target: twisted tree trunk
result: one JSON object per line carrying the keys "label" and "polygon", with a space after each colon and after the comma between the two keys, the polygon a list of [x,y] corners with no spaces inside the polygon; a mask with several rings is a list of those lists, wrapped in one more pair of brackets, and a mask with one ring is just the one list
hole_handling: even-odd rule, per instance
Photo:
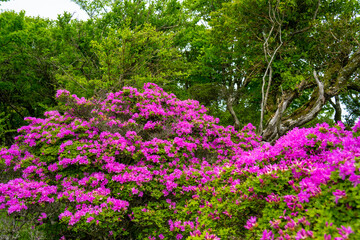
{"label": "twisted tree trunk", "polygon": [[275,140],[293,128],[302,126],[315,118],[327,101],[328,101],[333,97],[338,96],[341,90],[354,85],[350,80],[353,75],[360,67],[360,48],[352,54],[347,64],[340,69],[335,79],[331,79],[325,82],[320,81],[315,70],[313,74],[317,86],[314,90],[310,99],[306,105],[298,111],[294,112],[288,116],[284,116],[284,113],[292,102],[309,83],[303,81],[295,90],[284,93],[278,106],[276,111],[270,119],[261,134],[264,141],[268,141],[270,142]]}

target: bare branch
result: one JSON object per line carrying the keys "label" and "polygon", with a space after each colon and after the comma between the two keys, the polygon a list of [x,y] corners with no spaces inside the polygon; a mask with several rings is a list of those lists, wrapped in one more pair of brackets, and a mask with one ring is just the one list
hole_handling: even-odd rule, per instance
{"label": "bare branch", "polygon": [[[271,10],[269,9],[269,16],[271,20],[272,24],[272,26],[268,36],[265,39],[263,46],[265,56],[265,60],[268,62],[267,67],[262,80],[262,100],[261,105],[260,122],[258,130],[260,134],[263,130],[263,123],[265,111],[265,109],[267,102],[268,96],[270,89],[272,78],[272,64],[275,57],[278,51],[281,47],[283,45],[282,36],[282,31],[281,29],[282,25],[282,21],[278,20],[275,15],[275,11],[273,9],[273,16],[274,18],[271,17]],[[274,52],[271,55],[269,48],[269,44],[268,42],[271,36],[276,25],[277,23],[278,25],[278,31],[280,43],[276,48]],[[268,80],[266,94],[265,92],[266,78],[268,75]],[[268,55],[272,57],[268,61]],[[269,8],[271,7],[270,1],[269,3]]]}

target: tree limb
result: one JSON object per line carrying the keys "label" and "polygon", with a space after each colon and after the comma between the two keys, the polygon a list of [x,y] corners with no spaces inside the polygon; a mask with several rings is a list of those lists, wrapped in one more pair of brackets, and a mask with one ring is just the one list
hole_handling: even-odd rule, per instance
{"label": "tree limb", "polygon": [[[267,104],[267,101],[270,88],[272,79],[272,65],[274,58],[281,47],[283,45],[281,28],[282,26],[282,21],[278,20],[276,17],[275,11],[272,11],[273,13],[273,17],[271,16],[271,4],[269,0],[269,13],[270,21],[272,22],[272,26],[270,31],[264,42],[263,47],[266,61],[268,62],[267,67],[262,79],[262,91],[261,89],[262,96],[261,107],[260,120],[259,129],[258,130],[260,134],[263,130],[263,123],[265,111],[265,108]],[[279,26],[278,29],[280,44],[276,47],[275,51],[271,54],[268,45],[269,47],[268,42],[271,36],[276,24],[280,25]],[[266,78],[269,74],[266,93],[265,92]],[[272,57],[268,61],[268,55]]]}
{"label": "tree limb", "polygon": [[227,107],[235,122],[234,125],[235,130],[239,130],[240,126],[240,122],[233,108],[233,105],[234,99],[230,94],[229,97],[227,99]]}
{"label": "tree limb", "polygon": [[268,123],[266,127],[261,133],[263,140],[267,141],[271,141],[276,139],[282,135],[282,124],[281,122],[283,114],[295,97],[297,96],[298,92],[301,92],[304,88],[305,87],[307,82],[304,79],[297,87],[297,91],[294,91],[282,94],[281,100],[275,113],[271,118]]}
{"label": "tree limb", "polygon": [[334,119],[335,122],[341,122],[342,120],[342,115],[341,117],[342,112],[339,96],[337,96],[339,95],[335,96],[335,103],[330,99],[328,100],[329,102],[335,110],[335,114]]}
{"label": "tree limb", "polygon": [[356,70],[360,68],[360,47],[351,57],[348,63],[344,67],[340,69],[336,79],[336,83],[334,85],[327,88],[326,93],[327,98],[330,98],[339,94],[340,90],[348,86],[355,87],[353,88],[358,89],[355,84],[350,84],[349,86],[349,82],[348,82],[350,78]]}
{"label": "tree limb", "polygon": [[[314,25],[312,24],[314,23],[310,24],[311,25],[302,29],[292,33],[291,36],[305,32],[312,28]],[[316,9],[314,13],[313,19],[312,20],[314,21],[316,19],[319,9],[321,2],[321,0],[318,0],[317,8]]]}
{"label": "tree limb", "polygon": [[350,83],[347,88],[355,91],[360,92],[360,85],[355,83]]}
{"label": "tree limb", "polygon": [[312,107],[306,114],[302,115],[295,119],[290,118],[282,124],[284,129],[283,130],[283,131],[287,131],[295,127],[300,126],[310,121],[315,118],[317,114],[321,111],[322,108],[325,103],[325,96],[324,85],[319,79],[315,70],[314,69],[313,74],[313,75],[318,86],[318,96],[313,106]]}

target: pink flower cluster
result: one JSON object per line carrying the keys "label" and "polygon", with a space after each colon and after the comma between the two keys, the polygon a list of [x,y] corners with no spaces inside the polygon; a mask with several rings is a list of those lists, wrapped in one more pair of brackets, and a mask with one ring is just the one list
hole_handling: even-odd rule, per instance
{"label": "pink flower cluster", "polygon": [[[263,239],[302,239],[319,237],[310,222],[311,204],[325,194],[330,194],[327,204],[350,209],[352,205],[348,203],[352,189],[358,189],[360,178],[359,162],[360,156],[360,139],[354,135],[360,126],[358,122],[351,133],[341,125],[333,127],[324,124],[308,129],[294,129],[273,144],[265,143],[254,133],[255,128],[250,124],[240,131],[236,131],[232,126],[225,127],[217,125],[218,120],[206,114],[206,109],[194,100],[182,101],[153,84],[146,84],[142,91],[127,86],[117,93],[109,93],[105,99],[91,99],[79,98],[65,90],[58,90],[57,98],[65,103],[67,110],[63,113],[53,111],[45,113],[45,119],[27,118],[29,125],[20,128],[15,145],[0,150],[0,174],[7,174],[7,180],[0,183],[0,209],[5,209],[10,213],[34,210],[39,211],[39,222],[46,224],[47,217],[52,214],[47,206],[63,206],[58,216],[59,222],[67,224],[70,230],[77,227],[90,226],[103,234],[114,236],[133,234],[134,238],[145,236],[149,239],[182,239],[191,238],[216,239],[239,236],[245,238],[257,233]],[[354,233],[350,227],[338,224],[320,237],[331,239],[333,232],[338,228],[338,238],[346,239]]]}

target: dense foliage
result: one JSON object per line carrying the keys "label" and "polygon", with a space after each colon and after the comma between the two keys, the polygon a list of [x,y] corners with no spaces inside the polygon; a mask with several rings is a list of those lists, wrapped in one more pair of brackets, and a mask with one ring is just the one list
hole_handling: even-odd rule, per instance
{"label": "dense foliage", "polygon": [[15,145],[0,150],[0,207],[19,220],[29,221],[47,234],[47,239],[214,239],[356,239],[360,234],[359,200],[360,166],[360,122],[350,131],[345,130],[342,124],[331,127],[324,123],[308,129],[294,129],[271,145],[261,141],[254,132],[254,127],[250,124],[240,131],[236,131],[233,126],[225,127],[217,125],[218,120],[206,114],[207,110],[196,101],[190,100],[182,101],[153,84],[147,83],[141,91],[131,87],[124,87],[121,91],[107,94],[105,99],[79,98],[65,90],[58,90],[56,97],[64,103],[62,111],[52,111],[45,113],[45,118],[27,118],[29,125],[20,128]]}
{"label": "dense foliage", "polygon": [[51,22],[47,20],[26,18],[24,12],[18,14],[11,12],[5,12],[0,14],[0,112],[0,145],[12,143],[13,133],[17,128],[25,124],[24,117],[29,116],[42,116],[44,112],[49,106],[53,106],[55,102],[53,97],[56,91],[55,77],[50,73],[54,70],[50,60],[52,53],[49,47],[51,42],[51,38],[49,29]]}

